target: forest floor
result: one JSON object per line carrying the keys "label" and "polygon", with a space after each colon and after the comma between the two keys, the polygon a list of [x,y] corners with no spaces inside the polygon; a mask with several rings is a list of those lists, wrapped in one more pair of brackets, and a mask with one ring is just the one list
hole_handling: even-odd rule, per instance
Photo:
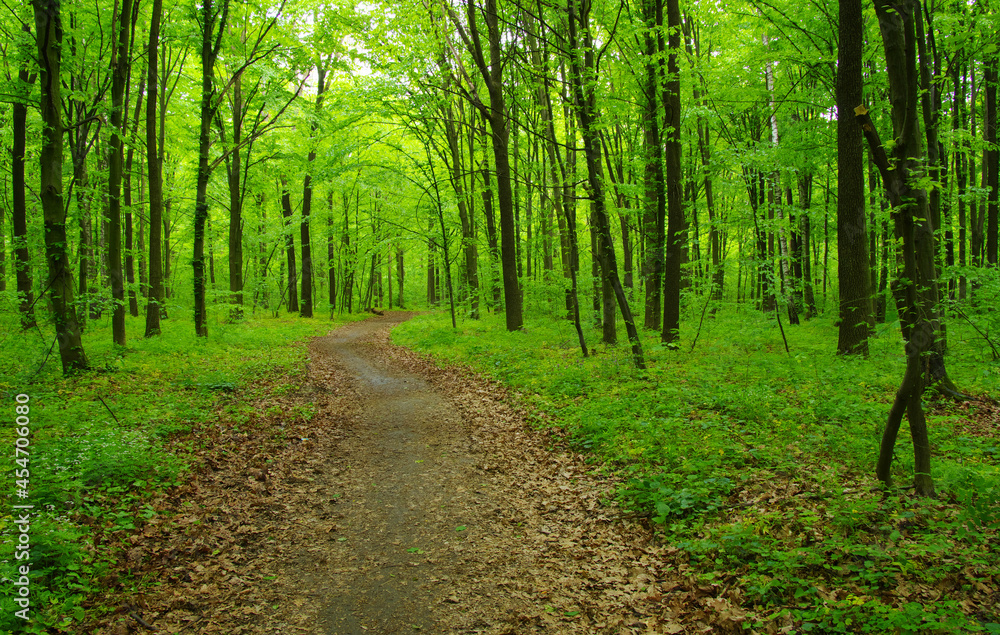
{"label": "forest floor", "polygon": [[396,313],[344,326],[311,342],[307,377],[296,392],[256,404],[258,415],[249,429],[214,425],[201,468],[186,485],[171,490],[155,507],[170,512],[156,516],[131,541],[125,564],[132,574],[156,581],[147,593],[124,600],[120,609],[90,631],[116,635],[152,628],[165,633],[293,634],[498,633],[629,633],[738,632],[744,619],[738,590],[699,580],[671,547],[657,543],[646,520],[630,518],[611,504],[616,486],[563,444],[558,430],[536,431],[504,388],[458,367],[441,368],[428,358],[390,343],[389,331],[412,314]]}

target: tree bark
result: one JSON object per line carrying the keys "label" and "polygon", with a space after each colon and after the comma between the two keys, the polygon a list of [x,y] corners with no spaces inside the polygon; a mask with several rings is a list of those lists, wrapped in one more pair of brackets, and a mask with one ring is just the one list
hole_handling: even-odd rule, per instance
{"label": "tree bark", "polygon": [[244,281],[243,276],[243,184],[241,180],[243,169],[241,147],[243,140],[244,108],[242,86],[242,71],[238,71],[232,79],[232,150],[228,155],[226,161],[227,182],[229,193],[228,256],[228,269],[230,302],[234,305],[231,309],[231,317],[238,319],[242,316],[243,294]]}
{"label": "tree bark", "polygon": [[[28,97],[27,92],[30,77],[27,69],[21,68],[18,73],[17,85],[20,98],[15,100],[12,106],[12,131],[13,135],[12,154],[12,195],[13,267],[15,273],[21,326],[24,331],[33,328],[37,325],[34,310],[34,301],[33,286],[30,268],[30,253],[28,247],[27,216],[25,172],[24,166],[26,147],[27,110],[26,101]],[[24,31],[30,30],[25,24]]]}
{"label": "tree bark", "polygon": [[130,35],[132,0],[123,0],[118,17],[118,28],[116,45],[111,66],[112,82],[111,98],[112,106],[110,121],[112,131],[109,146],[109,170],[107,218],[109,231],[107,245],[107,267],[110,280],[113,301],[112,314],[112,331],[114,344],[125,347],[126,341],[125,325],[124,282],[122,262],[121,188],[123,172],[123,132],[124,111],[123,98],[129,74],[129,39]]}
{"label": "tree bark", "polygon": [[478,10],[473,0],[467,0],[466,13],[469,30],[468,35],[453,12],[449,13],[467,48],[472,55],[486,86],[489,97],[489,106],[474,98],[473,103],[487,120],[490,127],[497,183],[497,199],[499,211],[501,265],[502,271],[506,328],[510,331],[520,330],[523,325],[522,301],[517,270],[517,238],[515,230],[514,208],[509,151],[509,127],[504,94],[503,73],[504,59],[501,40],[500,21],[496,0],[486,0],[482,12],[486,21],[489,63],[483,53],[476,16]]}
{"label": "tree bark", "polygon": [[146,143],[149,198],[149,292],[146,311],[145,337],[152,337],[160,334],[161,305],[164,301],[161,234],[163,202],[162,149],[157,132],[157,102],[159,97],[158,82],[158,60],[159,34],[162,15],[162,0],[153,0],[147,55],[147,100],[146,123]]}
{"label": "tree bark", "polygon": [[459,135],[455,120],[453,107],[449,104],[444,110],[444,128],[451,158],[449,175],[456,198],[457,205],[462,228],[462,247],[464,258],[464,272],[470,300],[470,318],[479,320],[479,296],[478,253],[475,235],[475,228],[464,186],[465,180],[465,169],[459,142]]}
{"label": "tree bark", "polygon": [[40,192],[44,221],[44,236],[48,269],[48,285],[63,372],[68,375],[89,367],[74,306],[73,287],[67,248],[66,219],[63,203],[62,173],[63,155],[63,127],[60,115],[61,101],[61,57],[62,29],[59,3],[52,0],[33,0],[36,41],[38,50],[40,94],[40,108],[43,122],[42,143],[40,154]]}
{"label": "tree bark", "polygon": [[863,157],[863,140],[853,113],[863,100],[862,73],[863,21],[861,0],[840,0],[840,23],[839,27],[840,47],[837,81],[838,187],[837,223],[839,300],[838,354],[868,355],[868,335],[874,327],[874,321],[865,218]]}
{"label": "tree bark", "polygon": [[[307,171],[304,177],[303,186],[303,199],[302,216],[300,226],[300,234],[302,257],[301,295],[300,317],[313,317],[312,263],[310,229],[311,202],[313,193],[311,174]],[[316,67],[318,76],[317,93],[314,116],[318,117],[322,108],[323,94],[326,89],[326,76],[327,70],[322,61],[318,61]],[[307,170],[315,164],[316,156],[315,148],[311,146],[308,155],[308,165]],[[311,125],[311,138],[315,138],[318,128],[318,121],[314,119]]]}
{"label": "tree bark", "polygon": [[573,90],[587,164],[591,198],[600,241],[599,254],[604,275],[609,279],[619,306],[632,348],[634,363],[638,369],[646,369],[641,343],[628,302],[619,279],[610,226],[606,212],[601,157],[601,147],[599,142],[597,114],[592,77],[595,72],[594,49],[589,26],[589,2],[581,9],[577,8],[576,0],[568,0],[567,4],[571,53],[570,64]]}
{"label": "tree bark", "polygon": [[291,204],[290,193],[287,186],[287,181],[282,175],[281,179],[281,205],[284,222],[284,229],[288,273],[287,288],[287,312],[299,312],[297,291],[298,291],[296,258],[294,236],[291,228],[293,213]]}
{"label": "tree bark", "polygon": [[648,27],[644,35],[645,54],[644,59],[645,70],[642,99],[642,113],[644,140],[644,185],[643,226],[645,242],[645,257],[643,265],[643,274],[645,290],[644,328],[660,330],[661,322],[661,307],[666,209],[666,193],[664,181],[663,146],[661,142],[659,104],[659,83],[656,58],[657,51],[656,36],[653,30],[662,26],[662,3],[658,0],[645,0],[643,4],[644,18]]}
{"label": "tree bark", "polygon": [[[665,153],[665,166],[667,214],[666,242],[664,253],[664,288],[661,342],[668,345],[674,344],[680,338],[680,295],[682,284],[681,266],[683,257],[684,229],[682,151],[680,136],[681,120],[680,79],[677,58],[680,51],[680,35],[681,21],[678,0],[667,0],[667,25],[669,30],[667,64],[663,95],[666,126]],[[661,56],[664,54],[661,41]]]}
{"label": "tree bark", "polygon": [[194,319],[196,336],[208,337],[207,324],[205,269],[205,234],[209,211],[207,190],[210,176],[209,153],[211,144],[210,131],[216,108],[213,102],[215,94],[214,81],[215,65],[221,45],[228,15],[229,0],[222,0],[222,8],[218,11],[213,10],[213,0],[204,0],[202,6],[202,32],[201,51],[202,65],[199,149],[194,222],[194,244],[192,261],[194,289]]}
{"label": "tree bark", "polygon": [[884,42],[892,108],[894,143],[891,162],[865,108],[860,105],[855,111],[882,177],[893,210],[896,238],[901,241],[902,268],[895,289],[904,339],[906,343],[907,369],[890,413],[880,450],[877,475],[887,487],[891,484],[890,468],[895,437],[904,403],[913,440],[916,471],[913,483],[919,495],[934,496],[934,488],[930,473],[930,451],[920,398],[929,383],[939,381],[945,389],[953,390],[944,367],[934,231],[930,218],[927,193],[920,185],[925,175],[922,162],[918,112],[919,103],[916,61],[916,42],[915,13],[921,10],[919,3],[913,0],[892,3],[887,0],[876,0],[876,13]]}

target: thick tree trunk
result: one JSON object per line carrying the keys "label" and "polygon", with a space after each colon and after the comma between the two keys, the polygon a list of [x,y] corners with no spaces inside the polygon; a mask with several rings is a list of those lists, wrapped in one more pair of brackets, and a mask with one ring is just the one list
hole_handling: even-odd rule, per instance
{"label": "thick tree trunk", "polygon": [[146,127],[147,167],[149,187],[149,292],[146,310],[145,338],[160,334],[161,307],[164,301],[162,256],[161,243],[161,225],[163,221],[163,213],[162,149],[157,133],[157,102],[159,97],[158,82],[158,57],[159,35],[162,13],[162,0],[153,0],[152,14],[150,20],[149,42],[147,48],[147,100]]}
{"label": "thick tree trunk", "polygon": [[645,54],[644,59],[645,70],[642,100],[642,112],[644,139],[644,156],[643,225],[645,244],[645,257],[643,265],[643,276],[645,287],[644,328],[660,330],[661,322],[661,292],[663,285],[663,267],[666,211],[666,193],[664,180],[663,151],[660,132],[659,93],[659,80],[656,57],[657,51],[656,36],[652,29],[662,25],[662,3],[658,0],[645,0],[643,4],[644,18],[650,28],[644,35]]}
{"label": "thick tree trunk", "polygon": [[[666,241],[664,255],[664,304],[662,320],[661,342],[669,345],[674,343],[680,338],[680,295],[682,284],[681,266],[683,257],[684,230],[682,148],[680,137],[681,123],[680,81],[677,57],[680,52],[680,37],[681,21],[678,0],[667,0],[668,53],[663,95],[666,126],[665,153],[665,166],[667,213]],[[661,56],[664,54],[661,41]]]}
{"label": "thick tree trunk", "polygon": [[62,173],[63,153],[63,127],[60,115],[61,103],[61,54],[62,30],[59,3],[42,0],[34,0],[33,5],[39,66],[40,94],[40,107],[43,124],[42,141],[40,156],[40,192],[44,221],[44,236],[48,269],[48,285],[63,372],[69,374],[89,368],[83,346],[81,332],[74,307],[73,286],[67,247],[66,218],[63,203]]}
{"label": "thick tree trunk", "polygon": [[840,0],[840,48],[837,84],[838,120],[837,128],[838,144],[838,193],[837,216],[839,298],[839,336],[837,349],[839,354],[868,354],[868,338],[874,323],[865,215],[863,160],[863,141],[854,114],[855,108],[861,105],[863,97],[862,74],[863,22],[861,0]]}

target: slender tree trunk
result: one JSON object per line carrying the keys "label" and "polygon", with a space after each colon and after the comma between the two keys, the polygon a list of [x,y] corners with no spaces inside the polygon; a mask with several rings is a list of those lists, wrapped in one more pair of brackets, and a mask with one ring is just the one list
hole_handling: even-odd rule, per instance
{"label": "slender tree trunk", "polygon": [[[309,222],[311,212],[312,190],[311,175],[308,171],[304,177],[302,217],[300,227],[300,233],[302,256],[302,271],[301,288],[302,298],[300,313],[301,317],[313,317],[312,260],[311,251],[310,228]],[[317,119],[321,111],[324,94],[326,90],[326,81],[327,69],[325,63],[321,60],[317,60],[316,67],[318,77],[316,102],[315,106]],[[309,166],[315,165],[316,153],[311,141],[308,157]],[[318,120],[314,119],[311,125],[311,138],[315,137],[319,128]]]}
{"label": "slender tree trunk", "polygon": [[[143,97],[145,92],[145,75],[143,74],[135,99],[135,108],[133,112],[132,122],[133,128],[131,136],[133,140],[127,151],[123,174],[123,197],[125,217],[125,280],[129,302],[129,312],[132,317],[139,317],[138,300],[135,282],[135,263],[134,234],[139,232],[134,231],[133,196],[132,196],[134,148],[138,141],[139,118],[142,112]],[[126,91],[131,93],[129,89],[130,81],[126,83]]]}
{"label": "slender tree trunk", "polygon": [[[985,246],[984,261],[990,265],[997,266],[998,250],[997,232],[998,228],[998,199],[1000,199],[1000,152],[997,148],[997,106],[998,62],[997,53],[992,53],[990,59],[986,62],[984,81],[986,85],[984,132],[988,146],[985,151],[984,174],[986,183],[989,190],[986,214],[986,229],[984,238],[980,228],[980,249]],[[983,213],[980,212],[979,226],[983,225]]]}
{"label": "slender tree trunk", "polygon": [[[25,172],[24,168],[26,145],[27,110],[26,104],[29,74],[25,68],[18,71],[18,88],[21,99],[16,99],[12,105],[12,130],[13,134],[12,157],[12,198],[13,260],[19,304],[19,310],[22,330],[36,327],[33,287],[30,269],[30,255],[28,247],[27,216]],[[28,25],[23,28],[28,31]]]}
{"label": "slender tree trunk", "polygon": [[327,245],[327,251],[328,297],[328,302],[330,309],[332,319],[333,315],[336,310],[337,286],[335,248],[335,239],[333,227],[334,223],[334,193],[331,189],[328,194]]}
{"label": "slender tree trunk", "polygon": [[287,185],[287,181],[282,175],[281,179],[281,204],[285,229],[286,258],[288,271],[287,289],[287,312],[298,312],[298,286],[296,276],[297,270],[294,237],[291,227],[293,214],[290,195]]}
{"label": "slender tree trunk", "polygon": [[[965,300],[967,296],[967,278],[964,274],[964,268],[968,265],[966,248],[967,242],[967,218],[965,197],[968,184],[967,159],[967,141],[963,140],[958,142],[954,160],[955,168],[957,193],[958,235],[958,265],[962,271],[958,284],[958,300]],[[964,61],[960,64],[955,64],[952,70],[953,90],[952,126],[953,134],[966,127],[965,73],[965,65]]]}
{"label": "slender tree trunk", "polygon": [[500,245],[506,328],[511,331],[520,330],[523,325],[522,301],[517,269],[517,237],[515,223],[510,161],[508,116],[504,93],[503,68],[505,61],[500,26],[501,22],[496,0],[486,0],[482,12],[486,24],[489,62],[484,55],[478,29],[477,15],[481,11],[472,0],[466,0],[466,14],[469,33],[465,32],[453,11],[450,15],[463,40],[473,57],[489,94],[489,105],[482,104],[477,100],[475,104],[489,124],[497,182],[497,197],[500,231]]}
{"label": "slender tree trunk", "polygon": [[113,341],[120,346],[126,346],[125,324],[124,283],[122,264],[121,188],[123,167],[123,133],[124,109],[123,98],[129,74],[129,41],[132,0],[123,0],[118,17],[116,49],[111,67],[112,81],[111,97],[112,107],[110,119],[112,132],[109,144],[109,169],[107,219],[109,230],[107,249],[107,266],[110,279],[113,300],[112,319]]}
{"label": "slender tree trunk", "polygon": [[398,308],[402,309],[405,307],[404,298],[404,281],[405,277],[404,262],[404,253],[402,245],[397,245],[395,257],[397,285],[398,289],[397,300],[397,304]]}
{"label": "slender tree trunk", "polygon": [[226,159],[227,182],[229,193],[228,260],[228,271],[230,296],[229,300],[234,306],[230,309],[231,319],[238,319],[242,318],[243,292],[244,283],[243,276],[243,184],[241,180],[243,169],[241,146],[243,138],[244,108],[242,86],[242,71],[238,71],[232,79],[232,149]]}
{"label": "slender tree trunk", "polygon": [[208,337],[207,322],[205,268],[205,236],[209,213],[208,194],[208,184],[210,176],[209,155],[211,143],[210,135],[211,125],[216,109],[213,103],[215,94],[214,79],[215,66],[228,15],[229,0],[222,0],[223,6],[218,12],[213,9],[213,0],[203,0],[201,25],[202,29],[201,55],[202,63],[199,151],[194,222],[194,252],[192,261],[194,289],[194,316],[196,337]]}
{"label": "slender tree trunk", "polygon": [[891,484],[890,466],[895,438],[904,405],[907,411],[914,448],[915,466],[914,484],[917,494],[934,496],[934,488],[930,473],[930,449],[920,399],[928,383],[939,380],[944,388],[950,387],[944,367],[934,233],[929,211],[928,195],[920,183],[924,177],[918,116],[919,99],[916,61],[917,37],[924,37],[916,28],[916,13],[922,10],[917,0],[908,0],[900,4],[892,4],[887,0],[876,0],[876,11],[884,44],[892,107],[893,134],[896,141],[891,162],[865,108],[858,108],[856,113],[881,174],[893,211],[897,239],[901,242],[902,266],[895,293],[897,298],[907,357],[907,369],[890,413],[880,449],[877,475],[887,486]]}
{"label": "slender tree trunk", "polygon": [[[594,92],[594,83],[591,79],[596,71],[594,49],[589,26],[589,3],[581,11],[576,4],[577,0],[567,0],[570,46],[573,51],[570,61],[572,81],[577,113],[584,144],[584,152],[587,164],[591,199],[601,245],[599,250],[604,275],[609,279],[619,306],[630,342],[636,367],[642,369],[646,368],[641,343],[628,302],[618,277],[617,266],[609,222],[605,209],[605,194],[603,180],[596,106]],[[577,54],[578,45],[582,45],[582,51]],[[578,26],[582,37],[577,35]]]}
{"label": "slender tree trunk", "polygon": [[478,253],[475,234],[475,228],[464,185],[465,181],[465,163],[460,151],[459,134],[454,117],[454,108],[450,105],[443,111],[445,132],[451,157],[451,170],[449,175],[456,198],[462,229],[462,249],[464,257],[464,272],[470,300],[470,318],[479,320],[479,296]]}
{"label": "slender tree trunk", "polygon": [[481,194],[484,216],[486,222],[487,240],[490,256],[491,286],[493,306],[498,307],[502,300],[500,282],[497,277],[500,273],[500,249],[497,232],[496,217],[494,206],[492,178],[488,159],[485,155],[488,141],[488,137],[485,127],[481,129],[484,151],[483,166],[481,173],[483,181],[483,190]]}

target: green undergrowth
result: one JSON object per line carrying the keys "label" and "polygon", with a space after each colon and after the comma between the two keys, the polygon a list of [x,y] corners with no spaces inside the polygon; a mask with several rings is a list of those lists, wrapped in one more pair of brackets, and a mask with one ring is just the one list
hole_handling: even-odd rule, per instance
{"label": "green undergrowth", "polygon": [[[685,340],[678,351],[665,349],[652,331],[642,336],[649,369],[641,372],[633,366],[629,346],[601,346],[599,330],[585,331],[594,355],[582,358],[572,323],[559,320],[528,320],[522,332],[507,333],[499,317],[463,321],[455,332],[444,315],[423,315],[395,329],[394,340],[445,361],[466,363],[518,390],[541,424],[563,427],[572,446],[587,453],[597,469],[615,474],[623,484],[617,496],[624,509],[649,518],[663,539],[680,548],[703,580],[739,590],[747,615],[742,627],[758,631],[782,624],[786,632],[848,633],[999,632],[997,515],[1000,488],[995,427],[977,425],[976,408],[939,401],[927,403],[938,499],[927,501],[899,493],[884,497],[875,487],[874,464],[889,405],[903,373],[902,343],[895,324],[880,325],[868,360],[836,357],[837,330],[829,319],[817,318],[786,330],[791,352],[787,354],[776,322],[730,306],[706,321],[693,351],[689,337],[696,324],[682,324]],[[948,371],[957,385],[972,395],[1000,395],[1000,366],[971,327],[957,323],[949,327]],[[913,480],[912,449],[905,426],[896,447],[895,478],[900,485]]]}
{"label": "green undergrowth", "polygon": [[[306,353],[302,340],[328,332],[333,326],[329,320],[251,319],[233,323],[210,323],[208,338],[195,338],[190,318],[164,320],[162,336],[142,339],[144,324],[139,318],[127,318],[127,347],[113,346],[109,319],[88,322],[83,341],[93,370],[64,379],[49,325],[23,334],[9,314],[1,318],[4,343],[0,348],[0,387],[9,424],[0,428],[5,485],[0,502],[0,632],[36,633],[79,632],[79,624],[95,613],[118,606],[113,598],[100,599],[119,544],[144,521],[158,513],[148,502],[171,486],[184,482],[194,456],[200,449],[195,430],[215,424],[220,408],[227,413],[225,424],[237,429],[248,415],[242,401],[258,396],[257,379],[272,378],[268,391],[296,391]],[[15,396],[27,395],[31,432],[26,465],[15,465]],[[30,620],[16,617],[20,575],[16,567],[29,564]],[[30,514],[30,560],[15,560],[15,543],[20,537],[18,514]],[[19,499],[16,469],[28,468],[27,499]],[[32,504],[32,510],[14,510],[17,504]]]}

